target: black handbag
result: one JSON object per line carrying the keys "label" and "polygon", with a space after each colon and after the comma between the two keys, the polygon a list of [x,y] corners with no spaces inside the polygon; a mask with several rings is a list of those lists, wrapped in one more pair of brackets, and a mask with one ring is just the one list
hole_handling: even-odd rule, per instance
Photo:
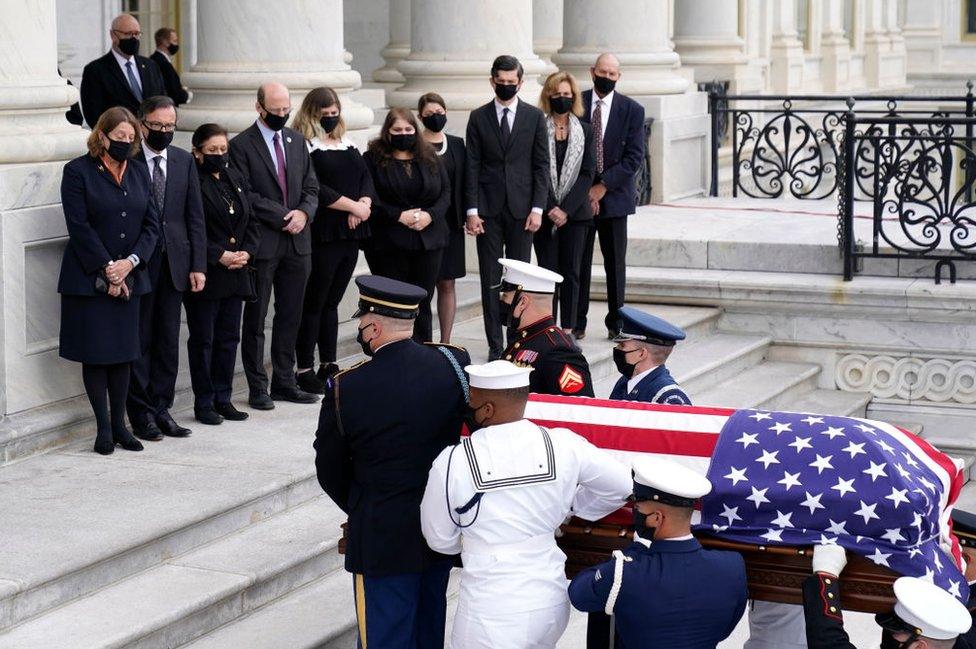
{"label": "black handbag", "polygon": [[[94,282],[94,289],[97,293],[108,294],[110,283],[108,280],[104,269],[100,269],[97,273]],[[126,276],[123,282],[128,290],[126,294],[121,294],[118,298],[127,302],[132,293],[134,285],[134,279],[132,273]]]}
{"label": "black handbag", "polygon": [[246,302],[256,302],[258,298],[257,289],[257,269],[251,266],[245,266],[240,273],[242,276],[239,281],[240,286],[239,295]]}

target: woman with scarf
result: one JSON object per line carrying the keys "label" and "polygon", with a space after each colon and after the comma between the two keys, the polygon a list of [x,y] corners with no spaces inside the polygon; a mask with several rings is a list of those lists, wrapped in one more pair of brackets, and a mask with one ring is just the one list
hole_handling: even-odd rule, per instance
{"label": "woman with scarf", "polygon": [[579,119],[584,113],[579,87],[573,75],[566,72],[556,72],[547,77],[540,96],[539,104],[546,116],[547,134],[549,153],[549,195],[542,227],[534,235],[534,245],[539,264],[562,275],[563,280],[557,292],[559,319],[562,328],[570,334],[576,322],[582,257],[587,230],[594,223],[588,195],[595,171],[595,154],[591,127]]}

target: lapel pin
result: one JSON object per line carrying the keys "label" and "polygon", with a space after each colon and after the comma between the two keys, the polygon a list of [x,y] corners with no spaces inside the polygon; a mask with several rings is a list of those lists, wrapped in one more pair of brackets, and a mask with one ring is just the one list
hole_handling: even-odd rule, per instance
{"label": "lapel pin", "polygon": [[291,143],[292,142],[292,138],[290,136],[286,136],[286,141],[287,143]]}

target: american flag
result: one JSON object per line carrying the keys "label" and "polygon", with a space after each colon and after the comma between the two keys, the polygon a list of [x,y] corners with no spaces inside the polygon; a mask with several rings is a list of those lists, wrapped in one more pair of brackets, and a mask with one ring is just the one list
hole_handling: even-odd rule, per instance
{"label": "american flag", "polygon": [[864,419],[797,413],[686,406],[674,406],[532,394],[525,416],[541,425],[568,428],[616,455],[628,466],[636,454],[664,455],[708,476],[714,489],[703,501],[699,527],[727,539],[751,544],[807,546],[824,543],[838,544],[900,574],[926,578],[966,602],[969,589],[960,569],[959,545],[951,533],[949,514],[964,482],[961,464],[910,433],[886,423]]}

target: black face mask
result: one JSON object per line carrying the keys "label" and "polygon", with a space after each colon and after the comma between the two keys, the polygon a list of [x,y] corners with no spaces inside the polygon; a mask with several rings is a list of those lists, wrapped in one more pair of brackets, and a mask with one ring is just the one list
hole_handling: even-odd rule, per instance
{"label": "black face mask", "polygon": [[138,53],[139,49],[140,41],[138,38],[127,38],[123,39],[119,39],[118,46],[120,52],[127,56],[132,56]]}
{"label": "black face mask", "polygon": [[175,56],[179,50],[179,45],[177,44],[171,44],[167,46],[167,50],[170,55],[171,56]]}
{"label": "black face mask", "polygon": [[113,140],[109,138],[109,146],[107,150],[108,155],[115,161],[120,163],[126,160],[130,157],[130,153],[132,146],[130,143],[121,141]]}
{"label": "black face mask", "polygon": [[616,81],[602,76],[593,75],[593,83],[594,87],[600,95],[606,95],[615,90]]}
{"label": "black face mask", "polygon": [[613,350],[613,359],[619,373],[629,379],[633,377],[636,366],[636,364],[627,362],[627,354],[640,350],[625,351],[615,347]]}
{"label": "black face mask", "polygon": [[550,97],[550,103],[551,109],[553,114],[562,115],[567,113],[571,110],[573,103],[573,97],[556,96],[554,97]]}
{"label": "black face mask", "polygon": [[373,357],[374,353],[370,346],[370,341],[364,340],[363,335],[364,330],[374,325],[370,323],[358,329],[357,337],[356,340],[360,345],[364,354],[369,357]]}
{"label": "black face mask", "polygon": [[521,327],[521,316],[515,316],[514,311],[521,297],[521,293],[516,292],[510,304],[500,300],[500,306],[499,313],[506,323],[510,333],[518,331]]}
{"label": "black face mask", "polygon": [[635,504],[633,507],[633,524],[634,530],[640,538],[652,542],[656,528],[647,525],[647,516],[639,511]]}
{"label": "black face mask", "polygon": [[447,118],[446,114],[440,113],[434,113],[421,118],[421,120],[427,130],[434,132],[438,132],[442,131],[446,124]]}
{"label": "black face mask", "polygon": [[325,133],[330,134],[335,130],[339,123],[340,119],[339,114],[334,116],[325,116],[320,118],[320,124]]}
{"label": "black face mask", "polygon": [[518,88],[517,84],[503,84],[495,82],[495,95],[502,101],[507,101],[515,97],[518,92]]}
{"label": "black face mask", "polygon": [[401,152],[412,151],[416,145],[416,133],[412,133],[408,134],[390,134],[390,141],[393,148]]}
{"label": "black face mask", "polygon": [[228,154],[224,153],[225,154],[203,154],[202,159],[199,163],[201,171],[208,173],[217,173],[223,170],[226,166],[229,158]]}
{"label": "black face mask", "polygon": [[270,129],[274,131],[280,131],[285,125],[289,119],[290,113],[283,115],[283,116],[272,113],[262,106],[265,110],[265,114],[263,120]]}
{"label": "black face mask", "polygon": [[167,132],[150,129],[147,126],[147,132],[144,139],[147,146],[154,151],[161,152],[167,148],[172,141],[174,134],[173,132]]}
{"label": "black face mask", "polygon": [[483,404],[473,409],[469,404],[466,408],[464,416],[464,423],[468,429],[469,433],[473,433],[483,427],[483,422],[477,422],[477,412],[487,404]]}

